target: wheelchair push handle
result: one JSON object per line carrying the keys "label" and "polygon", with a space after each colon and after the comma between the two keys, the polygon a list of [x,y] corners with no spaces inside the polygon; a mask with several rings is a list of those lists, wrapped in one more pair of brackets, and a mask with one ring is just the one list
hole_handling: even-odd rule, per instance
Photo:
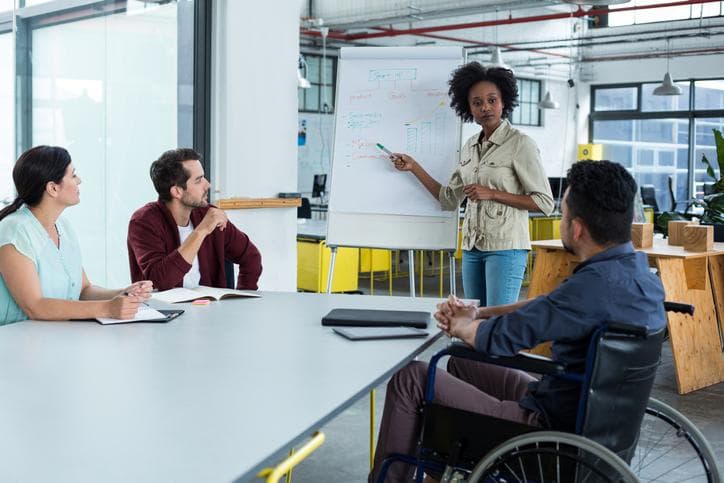
{"label": "wheelchair push handle", "polygon": [[694,306],[687,304],[665,301],[664,303],[664,307],[667,312],[674,312],[687,314],[693,316],[694,312]]}

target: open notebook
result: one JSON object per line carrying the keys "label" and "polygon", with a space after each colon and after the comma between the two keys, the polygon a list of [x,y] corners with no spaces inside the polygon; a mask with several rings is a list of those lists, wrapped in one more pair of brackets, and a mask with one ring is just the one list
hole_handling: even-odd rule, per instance
{"label": "open notebook", "polygon": [[180,287],[158,292],[152,294],[153,299],[168,303],[175,303],[188,302],[199,299],[206,299],[218,301],[222,299],[236,297],[247,297],[256,298],[262,296],[256,292],[203,286],[199,286],[191,289]]}

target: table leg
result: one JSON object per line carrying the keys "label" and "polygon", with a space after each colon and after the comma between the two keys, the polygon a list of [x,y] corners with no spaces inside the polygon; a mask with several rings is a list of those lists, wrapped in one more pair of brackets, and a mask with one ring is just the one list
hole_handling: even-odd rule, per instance
{"label": "table leg", "polygon": [[[562,283],[562,281],[570,275],[576,263],[575,257],[567,252],[559,250],[552,250],[537,248],[535,254],[535,259],[528,289],[528,298],[534,298],[549,293]],[[531,349],[531,353],[549,357],[552,355],[550,342],[545,342]]]}
{"label": "table leg", "polygon": [[[724,350],[724,255],[715,256],[709,257],[709,270],[710,280],[715,307],[718,319],[719,337],[720,345]],[[724,379],[724,372],[721,377]]]}
{"label": "table leg", "polygon": [[724,373],[724,362],[718,337],[712,337],[719,332],[707,264],[707,257],[686,259],[657,257],[656,262],[665,291],[667,300],[690,304],[696,308],[693,316],[675,313],[668,313],[668,324],[679,394],[684,394],[720,382]]}

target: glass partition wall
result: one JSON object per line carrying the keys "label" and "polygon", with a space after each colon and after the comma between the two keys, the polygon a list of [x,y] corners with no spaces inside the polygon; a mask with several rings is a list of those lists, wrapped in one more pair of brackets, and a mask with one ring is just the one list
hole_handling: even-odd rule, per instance
{"label": "glass partition wall", "polygon": [[[81,243],[84,267],[93,283],[122,287],[130,281],[126,243],[127,225],[133,210],[157,198],[149,176],[149,165],[165,150],[181,146],[203,150],[194,131],[208,124],[208,118],[195,123],[198,96],[195,95],[194,57],[201,54],[194,35],[200,0],[179,2],[30,0],[16,0],[14,12],[15,30],[0,34],[0,117],[4,126],[9,112],[15,119],[15,133],[8,137],[4,129],[0,131],[0,166],[7,174],[18,154],[28,147],[41,144],[58,145],[68,149],[81,180],[81,203],[63,213],[72,223]],[[15,67],[14,93],[6,100],[6,63]]]}

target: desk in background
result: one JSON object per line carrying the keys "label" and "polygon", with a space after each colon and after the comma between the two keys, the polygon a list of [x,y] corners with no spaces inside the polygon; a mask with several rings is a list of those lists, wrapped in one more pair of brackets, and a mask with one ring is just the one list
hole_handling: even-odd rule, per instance
{"label": "desk in background", "polygon": [[287,451],[396,372],[441,336],[431,321],[428,338],[357,342],[348,341],[320,324],[321,317],[331,309],[343,307],[433,311],[439,299],[288,293],[264,293],[261,299],[230,299],[204,306],[175,304],[187,312],[168,324],[146,323],[105,326],[92,322],[20,322],[0,327],[0,455],[0,481],[64,481],[77,483],[116,482],[205,482],[256,481],[257,471],[286,457]]}
{"label": "desk in background", "polygon": [[[716,243],[713,252],[688,252],[677,246],[669,246],[665,240],[656,238],[652,248],[639,250],[647,254],[651,265],[657,268],[665,290],[667,300],[690,304],[696,308],[693,317],[675,313],[668,313],[668,324],[679,393],[683,394],[724,381],[724,357],[722,350],[724,327],[724,243]],[[560,240],[532,242],[536,252],[535,262],[528,293],[529,299],[550,292],[569,276],[578,262],[576,257],[566,252],[562,247]]]}

